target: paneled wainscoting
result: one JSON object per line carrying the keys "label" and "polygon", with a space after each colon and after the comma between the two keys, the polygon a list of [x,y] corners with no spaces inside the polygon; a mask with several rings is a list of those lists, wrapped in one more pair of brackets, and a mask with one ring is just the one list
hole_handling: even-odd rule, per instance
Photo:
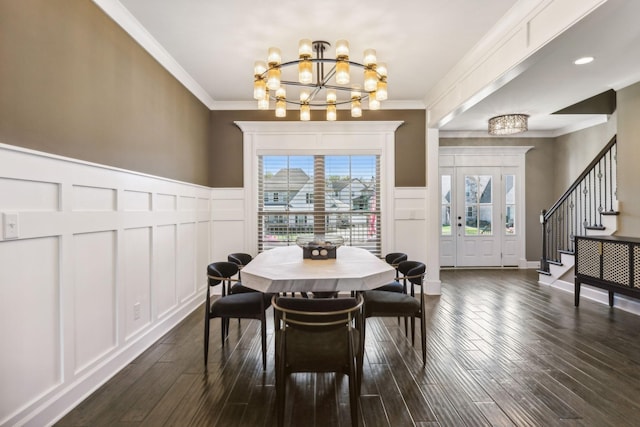
{"label": "paneled wainscoting", "polygon": [[0,353],[0,426],[27,425],[42,426],[72,407],[166,333],[202,303],[206,284],[206,266],[211,260],[211,188],[205,187],[0,144],[0,213],[15,219],[15,233],[0,233],[0,337],[3,349]]}
{"label": "paneled wainscoting", "polygon": [[[640,415],[640,317],[586,299],[575,309],[572,294],[538,284],[534,270],[467,270],[442,272],[442,296],[427,296],[429,308],[427,326],[428,360],[423,370],[419,353],[419,338],[413,349],[395,319],[369,319],[359,424],[366,426],[635,426]],[[257,321],[232,322],[228,344],[221,348],[217,320],[213,321],[209,366],[204,370],[202,353],[203,317],[201,307],[61,420],[58,426],[126,425],[131,426],[274,426],[273,325],[269,325],[268,371],[262,372]],[[349,426],[348,388],[346,378],[330,374],[296,374],[288,385],[287,426]]]}

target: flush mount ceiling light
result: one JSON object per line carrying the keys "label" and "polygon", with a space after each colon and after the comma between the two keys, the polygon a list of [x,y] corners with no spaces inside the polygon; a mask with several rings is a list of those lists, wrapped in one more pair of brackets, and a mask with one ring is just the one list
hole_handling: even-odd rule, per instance
{"label": "flush mount ceiling light", "polygon": [[[345,40],[336,41],[335,58],[324,58],[324,52],[331,44],[325,41],[314,41],[304,39],[299,42],[299,59],[286,62],[282,62],[280,49],[273,47],[269,48],[267,61],[256,61],[254,67],[254,97],[258,102],[258,110],[269,110],[271,100],[275,101],[275,117],[286,117],[286,103],[298,105],[300,109],[300,120],[310,120],[310,107],[326,108],[326,120],[336,120],[336,105],[351,104],[351,117],[362,117],[362,101],[368,99],[369,110],[376,110],[380,108],[380,102],[387,99],[387,64],[377,62],[376,51],[372,49],[364,50],[364,59],[362,63],[354,62],[349,59],[349,43]],[[363,69],[362,79],[357,82],[353,80],[349,70],[354,67]],[[295,87],[298,93],[292,93]]]}
{"label": "flush mount ceiling light", "polygon": [[524,114],[509,114],[492,117],[488,120],[488,131],[490,135],[511,135],[524,132],[528,130],[528,115]]}

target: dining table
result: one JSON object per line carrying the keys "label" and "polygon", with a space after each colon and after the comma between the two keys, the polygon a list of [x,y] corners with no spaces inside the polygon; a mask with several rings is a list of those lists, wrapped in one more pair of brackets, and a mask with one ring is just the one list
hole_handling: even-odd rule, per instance
{"label": "dining table", "polygon": [[322,259],[314,259],[304,258],[302,248],[296,245],[273,248],[260,253],[242,269],[242,282],[244,286],[266,293],[360,291],[370,290],[388,283],[394,280],[396,273],[395,269],[384,261],[365,249],[351,246],[341,246],[336,249],[336,258]]}

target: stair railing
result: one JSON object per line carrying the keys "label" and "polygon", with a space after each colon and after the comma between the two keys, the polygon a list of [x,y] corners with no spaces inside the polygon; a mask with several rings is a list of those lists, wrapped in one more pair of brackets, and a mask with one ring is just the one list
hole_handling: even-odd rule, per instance
{"label": "stair railing", "polygon": [[585,169],[568,189],[549,209],[541,212],[540,219],[542,226],[542,239],[543,243],[540,270],[549,273],[549,263],[560,263],[561,252],[574,253],[574,236],[579,235],[585,235],[587,229],[604,229],[602,222],[602,215],[616,215],[614,203],[617,199],[616,194],[616,157],[617,153],[616,136],[614,136]]}

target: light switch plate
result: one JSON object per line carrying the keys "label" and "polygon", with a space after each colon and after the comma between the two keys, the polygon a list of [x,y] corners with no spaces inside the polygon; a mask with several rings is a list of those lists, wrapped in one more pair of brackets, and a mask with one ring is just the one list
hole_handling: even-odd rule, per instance
{"label": "light switch plate", "polygon": [[4,213],[3,217],[3,232],[5,240],[10,239],[17,239],[19,236],[19,220],[18,213]]}

